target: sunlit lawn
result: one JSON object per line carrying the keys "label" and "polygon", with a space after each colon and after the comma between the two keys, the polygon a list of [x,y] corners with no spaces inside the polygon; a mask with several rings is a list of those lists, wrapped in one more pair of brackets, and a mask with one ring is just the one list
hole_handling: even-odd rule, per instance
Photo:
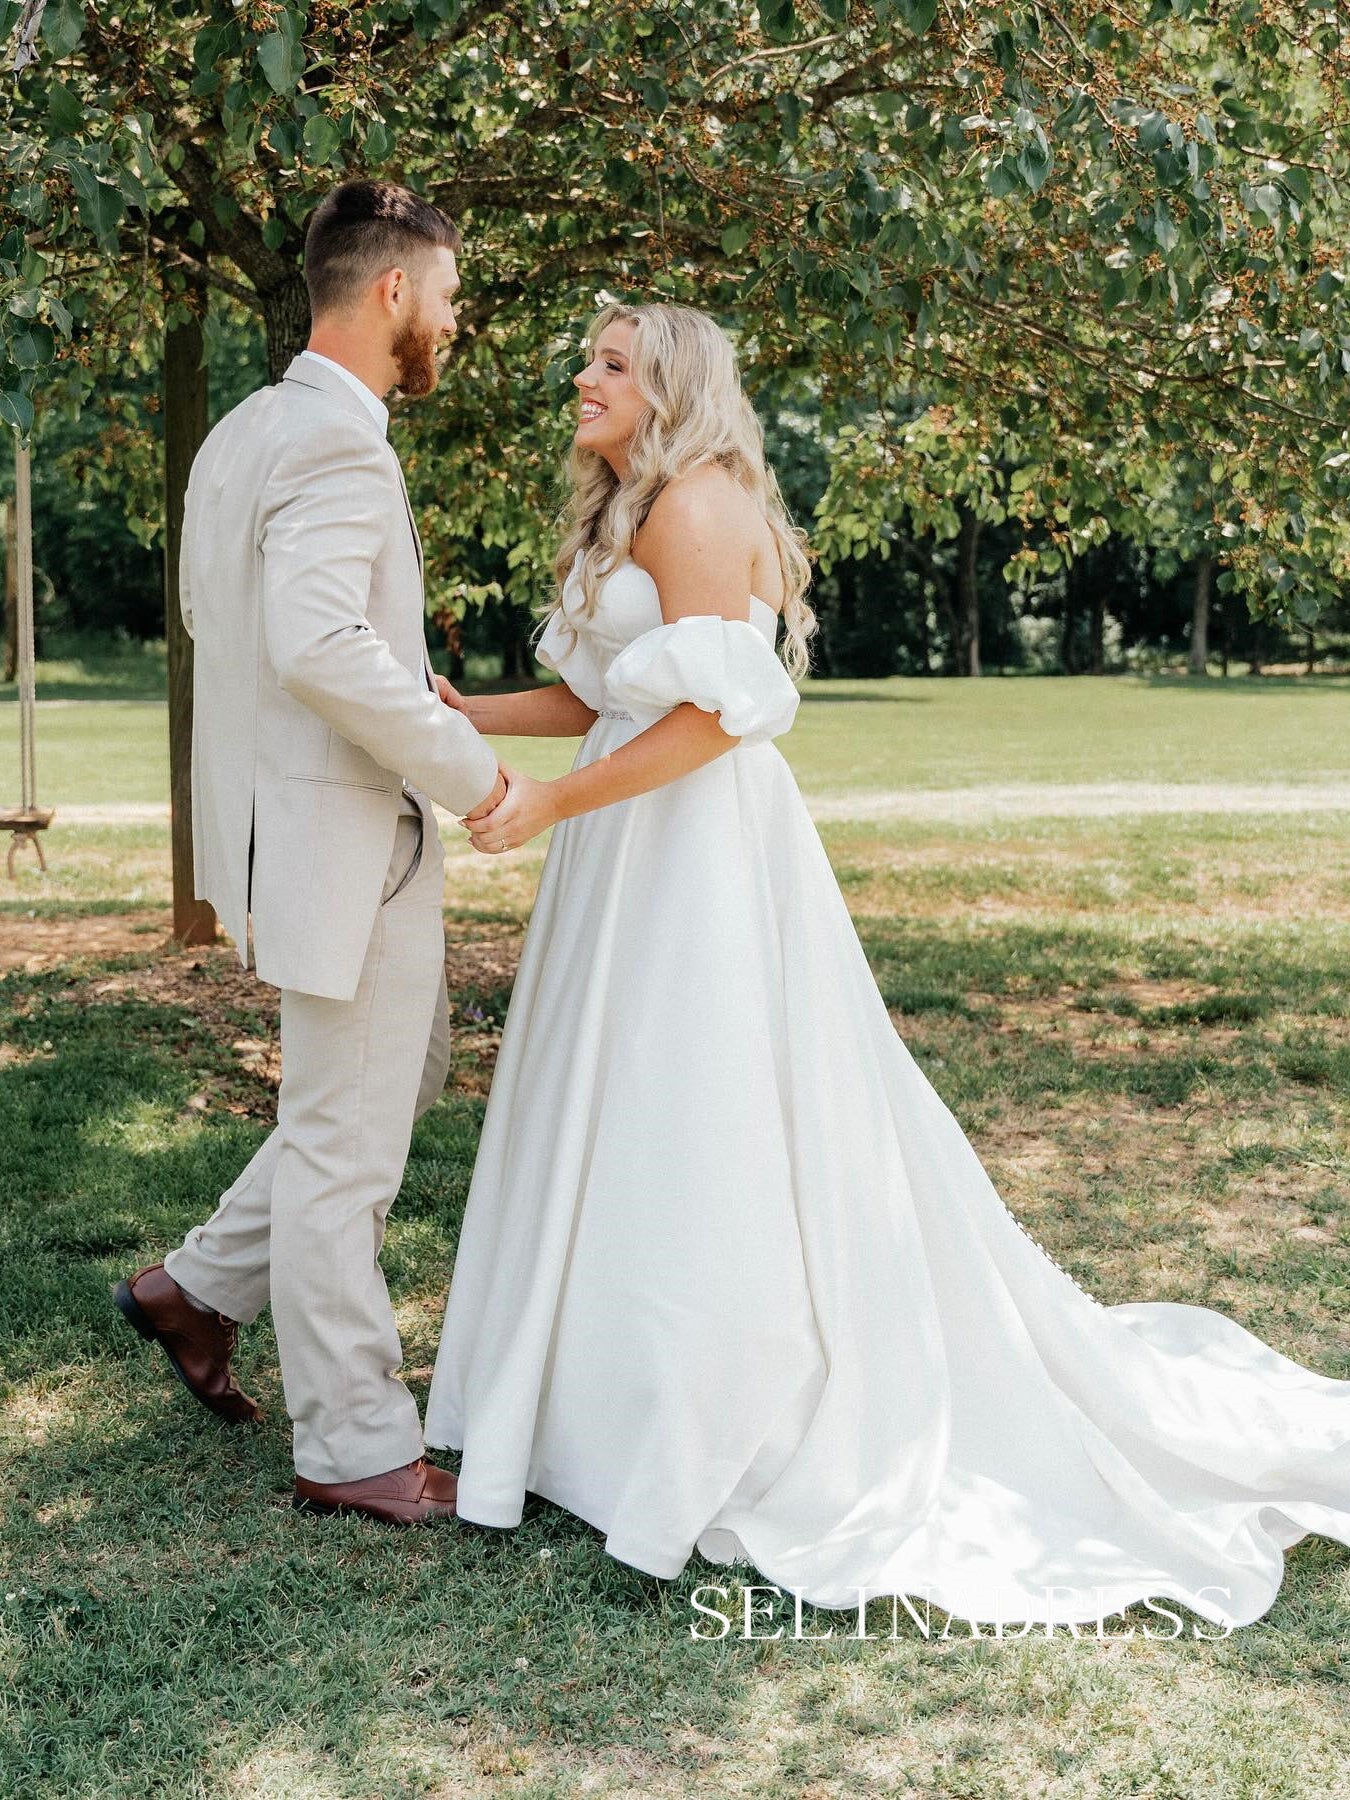
{"label": "sunlit lawn", "polygon": [[[994,676],[978,681],[900,679],[872,682],[808,682],[795,726],[781,745],[805,792],[819,794],[1033,782],[1307,782],[1350,769],[1350,679],[1330,677],[1313,680],[1120,676],[1066,680]],[[75,662],[53,664],[38,690],[39,793],[49,805],[155,805],[167,797],[167,719],[162,701],[152,698],[158,667],[148,656],[84,670]],[[545,778],[568,768],[576,742],[505,739],[496,746],[505,761]],[[17,783],[17,713],[11,688],[0,688],[0,805],[8,782]],[[98,700],[75,704],[87,692]]]}
{"label": "sunlit lawn", "polygon": [[[594,1532],[553,1506],[531,1503],[518,1531],[393,1534],[360,1523],[300,1521],[289,1511],[290,1443],[267,1316],[245,1334],[242,1374],[271,1414],[261,1431],[232,1434],[195,1407],[109,1307],[110,1282],[175,1243],[257,1145],[274,1102],[273,995],[240,975],[228,950],[173,958],[162,949],[166,832],[162,826],[54,830],[50,876],[25,875],[0,908],[0,942],[15,969],[0,980],[0,1456],[0,1795],[43,1800],[244,1795],[291,1800],[534,1800],[573,1795],[798,1797],[961,1796],[971,1800],[1321,1800],[1350,1791],[1350,1551],[1313,1537],[1291,1551],[1282,1595],[1264,1620],[1219,1643],[1145,1640],[1143,1611],[1107,1623],[1113,1640],[986,1642],[935,1612],[931,1639],[874,1605],[868,1642],[844,1638],[853,1621],[807,1611],[804,1630],[835,1638],[774,1641],[691,1642],[693,1588],[752,1577],[695,1561],[677,1583],[659,1583],[612,1561]],[[1217,1306],[1324,1373],[1350,1378],[1350,813],[826,824],[824,841],[897,1027],[1030,1231],[1101,1300],[1175,1299]],[[1348,778],[1347,689],[992,681],[878,684],[807,701],[788,746],[803,784],[820,792],[1011,781]],[[486,860],[452,842],[445,899],[458,1038],[454,1085],[420,1127],[383,1256],[415,1391],[425,1397],[492,1055],[543,851]],[[122,757],[127,713],[101,706],[69,709],[86,747],[68,766],[81,801]]]}

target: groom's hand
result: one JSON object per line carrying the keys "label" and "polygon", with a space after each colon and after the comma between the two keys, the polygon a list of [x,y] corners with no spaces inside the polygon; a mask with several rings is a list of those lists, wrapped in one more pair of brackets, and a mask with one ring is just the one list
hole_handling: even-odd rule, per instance
{"label": "groom's hand", "polygon": [[469,814],[462,818],[460,822],[472,829],[473,825],[493,811],[505,797],[508,790],[508,786],[503,771],[499,768],[497,780],[490,794]]}
{"label": "groom's hand", "polygon": [[453,709],[463,712],[467,710],[464,703],[463,697],[452,685],[446,677],[436,674],[434,678],[437,693],[442,702]]}

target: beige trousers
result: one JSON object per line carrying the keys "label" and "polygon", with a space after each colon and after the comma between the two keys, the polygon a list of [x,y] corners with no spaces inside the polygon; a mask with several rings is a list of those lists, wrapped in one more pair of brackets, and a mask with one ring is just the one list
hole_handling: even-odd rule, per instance
{"label": "beige trousers", "polygon": [[450,1042],[442,917],[443,853],[431,808],[399,818],[394,852],[355,997],[347,1002],[281,990],[282,1077],[276,1127],[207,1220],[165,1258],[165,1269],[186,1291],[230,1317],[248,1324],[270,1300],[298,1474],[318,1482],[352,1481],[406,1464],[423,1454],[424,1444],[416,1403],[399,1377],[403,1353],[379,1259],[387,1214],[401,1184],[414,1121],[441,1093],[449,1066]]}

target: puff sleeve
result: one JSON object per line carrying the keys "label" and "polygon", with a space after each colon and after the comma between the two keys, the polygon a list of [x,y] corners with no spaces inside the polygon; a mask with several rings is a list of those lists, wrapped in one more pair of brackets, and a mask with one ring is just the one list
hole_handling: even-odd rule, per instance
{"label": "puff sleeve", "polygon": [[703,710],[719,713],[723,730],[749,744],[764,742],[787,731],[793,723],[800,697],[787,671],[760,631],[748,622],[701,614],[685,616],[646,632],[629,642],[610,664],[605,681],[608,704],[628,709],[645,727],[682,702],[691,702]]}
{"label": "puff sleeve", "polygon": [[597,712],[605,707],[604,676],[591,639],[586,633],[578,632],[567,620],[561,609],[557,609],[549,616],[544,630],[534,646],[534,654],[543,665],[558,674],[577,697]]}

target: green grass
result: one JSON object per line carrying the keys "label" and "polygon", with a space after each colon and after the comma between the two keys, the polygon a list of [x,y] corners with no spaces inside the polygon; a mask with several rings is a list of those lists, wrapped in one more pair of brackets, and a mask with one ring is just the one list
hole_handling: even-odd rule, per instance
{"label": "green grass", "polygon": [[[806,792],[826,794],[1016,782],[1303,782],[1345,775],[1350,768],[1350,679],[1236,679],[1122,676],[1065,680],[1028,677],[807,683],[795,726],[780,744]],[[163,703],[115,686],[95,669],[86,686],[107,703],[99,708],[69,704],[80,689],[64,663],[50,689],[43,684],[38,720],[39,791],[46,804],[155,804],[167,799],[167,727]],[[576,741],[500,739],[495,744],[504,761],[544,778],[566,771],[576,751]],[[0,796],[8,779],[17,786],[17,712],[0,697]]]}
{"label": "green grass", "polygon": [[[847,1800],[894,1795],[1007,1800],[1325,1800],[1350,1794],[1350,1551],[1313,1537],[1291,1551],[1281,1596],[1264,1620],[1216,1643],[1134,1638],[990,1643],[934,1614],[932,1641],[873,1605],[867,1642],[844,1639],[840,1614],[804,1616],[828,1641],[781,1640],[692,1642],[692,1590],[747,1575],[694,1561],[679,1582],[659,1583],[607,1558],[596,1533],[553,1506],[530,1502],[519,1530],[395,1534],[355,1522],[300,1521],[289,1509],[290,1453],[274,1340],[266,1315],[243,1335],[241,1375],[270,1413],[260,1430],[231,1432],[197,1408],[109,1306],[109,1284],[170,1246],[208,1209],[266,1131],[276,1094],[250,1050],[273,1034],[274,996],[241,975],[228,951],[173,957],[161,949],[168,835],[162,827],[58,828],[47,879],[28,867],[1,908],[0,1070],[0,1796],[34,1800],[265,1796],[283,1800],[556,1800],[576,1796]],[[970,1135],[1003,1196],[1056,1259],[1102,1300],[1171,1299],[1218,1306],[1302,1362],[1350,1378],[1350,820],[1345,814],[827,825],[822,835],[878,980],[906,1043]],[[446,899],[458,1048],[456,1083],[420,1125],[383,1254],[413,1389],[424,1400],[479,1127],[486,1069],[543,848],[487,860],[451,842]],[[873,789],[936,782],[934,763],[913,772],[914,730],[865,724],[897,710],[883,701],[804,704],[803,739]],[[1320,692],[1272,689],[1258,700],[1271,727],[1231,778],[1306,778],[1339,753]],[[1008,757],[954,748],[948,779],[1010,779],[1012,683],[946,684],[931,702],[982,742],[1008,734]],[[1226,702],[1184,687],[1164,695],[1191,754]],[[1074,683],[1038,683],[1048,739]],[[118,710],[85,708],[95,758]],[[1068,780],[1119,778],[1085,749]],[[1120,707],[1152,705],[1161,690],[1137,682]]]}

